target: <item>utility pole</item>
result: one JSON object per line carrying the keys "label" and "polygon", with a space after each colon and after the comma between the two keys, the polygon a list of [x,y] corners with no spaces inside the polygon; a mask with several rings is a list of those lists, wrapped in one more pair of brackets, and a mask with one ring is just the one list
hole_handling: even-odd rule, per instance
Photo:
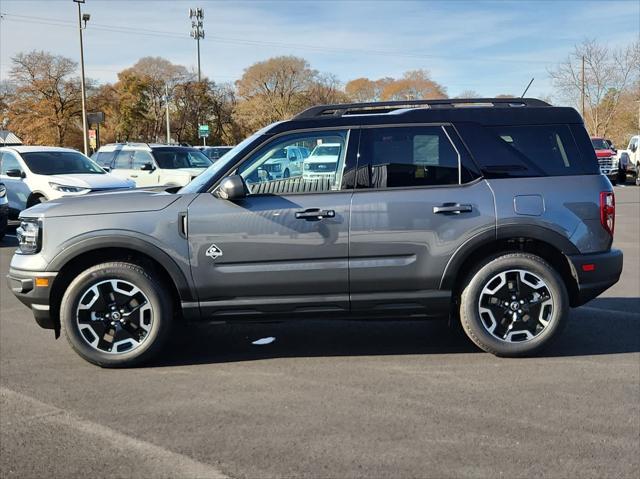
{"label": "utility pole", "polygon": [[582,113],[583,121],[587,122],[586,121],[585,114],[585,58],[583,54],[582,58],[581,79],[581,93]]}
{"label": "utility pole", "polygon": [[88,131],[87,122],[86,99],[85,76],[83,45],[83,28],[82,23],[84,20],[84,27],[86,30],[86,24],[90,18],[90,14],[82,14],[81,9],[81,4],[85,3],[85,0],[73,0],[78,6],[78,23],[79,27],[80,49],[81,79],[81,100],[82,112],[83,136],[84,154],[88,156]]}
{"label": "utility pole", "polygon": [[197,41],[197,50],[198,72],[198,82],[202,81],[201,80],[201,72],[200,49],[200,39],[204,39],[205,35],[204,28],[203,29],[204,9],[199,7],[194,9],[189,9],[189,16],[192,21],[192,26],[191,37]]}
{"label": "utility pole", "polygon": [[167,138],[166,142],[168,146],[171,142],[170,135],[170,125],[169,106],[169,102],[170,98],[169,93],[168,84],[165,84],[165,95],[166,117],[166,132]]}

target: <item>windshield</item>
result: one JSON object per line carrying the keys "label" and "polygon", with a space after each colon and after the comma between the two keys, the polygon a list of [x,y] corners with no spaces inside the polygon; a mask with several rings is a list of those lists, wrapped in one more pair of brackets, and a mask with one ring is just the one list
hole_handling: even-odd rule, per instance
{"label": "windshield", "polygon": [[153,156],[161,169],[197,168],[208,168],[212,163],[203,153],[194,148],[160,148],[153,150]]}
{"label": "windshield", "polygon": [[79,152],[71,151],[42,151],[36,152],[20,153],[28,167],[34,174],[45,175],[78,174],[105,174],[106,172],[94,162]]}
{"label": "windshield", "polygon": [[314,156],[335,156],[339,155],[340,150],[340,146],[333,146],[331,147],[323,147],[317,148],[313,155]]}
{"label": "windshield", "polygon": [[215,161],[222,157],[225,154],[233,148],[231,147],[207,147],[200,150],[210,159]]}
{"label": "windshield", "polygon": [[610,145],[603,139],[591,139],[592,144],[595,150],[601,150],[610,149]]}

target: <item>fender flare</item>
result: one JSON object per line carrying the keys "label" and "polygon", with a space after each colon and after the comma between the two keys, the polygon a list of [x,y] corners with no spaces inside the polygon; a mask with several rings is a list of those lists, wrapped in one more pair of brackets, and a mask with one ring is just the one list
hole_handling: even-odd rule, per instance
{"label": "fender flare", "polygon": [[[125,235],[122,230],[98,230],[71,239],[61,245],[58,253],[52,258],[47,267],[47,271],[59,272],[68,262],[81,255],[91,251],[107,248],[121,248],[139,252],[152,258],[165,268],[175,285],[182,301],[197,301],[195,294],[195,289],[188,279],[190,275],[178,265],[172,256],[160,247],[154,238],[127,230]],[[188,258],[183,266],[188,272],[189,266]]]}
{"label": "fender flare", "polygon": [[511,238],[521,238],[537,240],[550,244],[566,256],[570,255],[581,254],[578,249],[568,238],[553,230],[539,225],[527,225],[512,224],[499,226],[496,230],[486,230],[476,235],[468,240],[458,248],[449,260],[446,266],[440,282],[440,289],[451,289],[455,287],[455,279],[463,264],[480,248],[496,241]]}

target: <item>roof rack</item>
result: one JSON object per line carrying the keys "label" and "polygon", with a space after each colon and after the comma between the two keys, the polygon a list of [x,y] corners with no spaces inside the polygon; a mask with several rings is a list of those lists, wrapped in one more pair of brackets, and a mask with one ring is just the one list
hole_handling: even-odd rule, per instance
{"label": "roof rack", "polygon": [[425,108],[486,107],[545,107],[552,106],[542,100],[531,98],[477,98],[472,99],[446,99],[393,101],[362,103],[336,104],[315,106],[303,111],[293,118],[297,120],[322,117],[352,115],[357,114],[379,114],[390,113],[397,110],[413,108]]}

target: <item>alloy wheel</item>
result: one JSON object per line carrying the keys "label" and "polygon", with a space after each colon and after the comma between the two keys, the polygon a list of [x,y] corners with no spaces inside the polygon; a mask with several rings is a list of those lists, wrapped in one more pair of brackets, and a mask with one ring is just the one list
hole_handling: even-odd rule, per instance
{"label": "alloy wheel", "polygon": [[491,335],[500,340],[511,343],[529,341],[540,335],[547,327],[553,315],[554,307],[554,301],[547,284],[537,275],[529,271],[521,269],[515,269],[498,273],[485,283],[480,295],[478,305],[482,325]]}
{"label": "alloy wheel", "polygon": [[119,279],[109,279],[93,284],[83,293],[76,310],[76,323],[81,335],[88,345],[103,353],[112,354],[119,354],[129,352],[140,347],[148,337],[153,323],[153,309],[149,300],[145,293],[133,283]]}

